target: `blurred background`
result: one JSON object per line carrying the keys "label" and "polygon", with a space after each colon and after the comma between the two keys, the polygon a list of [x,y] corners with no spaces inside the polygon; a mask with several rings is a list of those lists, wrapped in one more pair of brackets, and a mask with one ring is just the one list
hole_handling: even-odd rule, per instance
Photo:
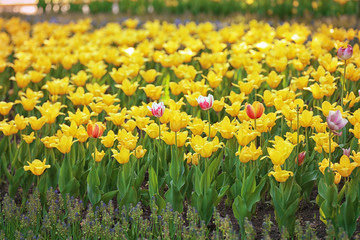
{"label": "blurred background", "polygon": [[179,15],[188,14],[195,15],[204,14],[218,16],[224,16],[236,13],[249,14],[256,14],[262,16],[277,17],[284,19],[295,17],[331,17],[345,15],[351,15],[360,16],[360,0],[0,0],[0,13],[17,13],[29,15],[34,15],[46,13],[55,14],[75,13],[88,14],[108,13],[113,14],[124,13],[132,15],[155,14],[166,14]]}

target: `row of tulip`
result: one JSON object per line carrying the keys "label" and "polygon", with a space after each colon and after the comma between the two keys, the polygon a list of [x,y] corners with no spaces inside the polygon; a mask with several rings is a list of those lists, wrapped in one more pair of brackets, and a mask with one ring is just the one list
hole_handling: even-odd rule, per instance
{"label": "row of tulip", "polygon": [[[303,16],[306,14],[320,16],[336,16],[339,14],[358,14],[357,8],[359,7],[358,2],[354,0],[321,0],[317,1],[309,0],[296,1],[292,0],[277,1],[251,0],[242,1],[216,0],[199,0],[195,2],[184,0],[117,0],[107,1],[101,0],[81,1],[77,0],[69,1],[70,0],[63,1],[59,0],[55,1],[40,0],[37,5],[45,10],[46,6],[67,6],[71,12],[79,12],[84,11],[84,6],[92,13],[108,12],[119,12],[130,13],[140,15],[146,13],[164,13],[182,14],[186,12],[190,12],[195,15],[202,13],[211,13],[217,15],[226,15],[232,13],[256,13],[261,15],[285,17],[294,16]],[[58,10],[59,7],[52,8]]]}
{"label": "row of tulip", "polygon": [[315,185],[318,190],[317,203],[320,209],[321,220],[326,224],[345,229],[349,237],[354,233],[360,213],[359,168],[360,111],[359,107],[360,52],[357,40],[358,30],[335,29],[324,25],[312,34],[309,26],[287,23],[276,28],[261,22],[231,24],[219,30],[211,23],[177,25],[165,22],[147,22],[139,27],[137,20],[129,19],[121,25],[112,22],[100,29],[92,29],[89,19],[65,25],[50,24],[46,22],[33,25],[16,18],[0,20],[1,32],[0,37],[4,45],[0,57],[1,90],[0,113],[3,119],[0,123],[1,138],[0,143],[0,180],[9,182],[9,193],[13,198],[20,187],[24,202],[31,187],[37,187],[43,199],[49,187],[58,188],[62,195],[70,194],[94,205],[116,198],[119,206],[129,207],[141,201],[145,205],[154,200],[160,211],[169,203],[177,212],[182,212],[184,200],[196,208],[202,220],[207,224],[212,220],[214,208],[222,201],[231,206],[244,236],[244,221],[254,214],[257,203],[269,194],[275,211],[277,224],[293,235],[297,209],[302,198],[308,201]]}

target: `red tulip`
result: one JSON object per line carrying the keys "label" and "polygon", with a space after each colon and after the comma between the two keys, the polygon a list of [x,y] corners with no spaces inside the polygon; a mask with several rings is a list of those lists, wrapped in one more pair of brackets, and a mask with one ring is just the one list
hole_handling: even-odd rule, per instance
{"label": "red tulip", "polygon": [[103,123],[99,122],[94,123],[90,122],[87,126],[87,132],[89,136],[90,137],[95,138],[99,138],[103,133],[106,127],[105,126]]}
{"label": "red tulip", "polygon": [[264,105],[261,103],[257,101],[255,101],[252,105],[248,104],[247,106],[246,104],[246,112],[249,118],[253,119],[257,119],[261,117],[264,111]]}

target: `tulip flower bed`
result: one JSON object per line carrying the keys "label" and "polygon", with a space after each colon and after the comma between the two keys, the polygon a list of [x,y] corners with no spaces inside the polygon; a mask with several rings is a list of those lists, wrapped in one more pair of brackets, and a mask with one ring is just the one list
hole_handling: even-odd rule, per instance
{"label": "tulip flower bed", "polygon": [[[105,27],[94,29],[88,19],[64,25],[45,22],[32,25],[17,18],[0,19],[2,48],[0,56],[0,181],[7,186],[7,196],[2,196],[0,236],[14,238],[31,230],[33,234],[46,238],[57,232],[60,239],[68,236],[93,237],[94,232],[84,227],[89,221],[106,227],[93,229],[103,236],[110,230],[113,237],[139,238],[179,237],[180,231],[190,238],[216,236],[231,239],[230,219],[221,220],[216,209],[222,206],[230,210],[239,231],[234,234],[251,236],[251,220],[255,218],[259,204],[271,206],[278,231],[284,236],[302,236],[297,218],[300,203],[316,206],[317,211],[313,213],[326,228],[329,237],[352,237],[359,233],[360,199],[360,114],[359,105],[360,53],[358,40],[359,30],[336,28],[326,25],[319,27],[285,23],[276,27],[254,20],[247,23],[233,23],[218,29],[210,22],[197,24],[193,22],[177,25],[168,22],[150,21],[139,24],[138,20],[129,19],[121,24],[109,22]],[[152,210],[150,220],[142,217],[137,206]],[[37,206],[33,212],[31,207],[18,209],[13,201],[14,196],[24,207],[30,203]],[[264,224],[263,237],[271,231],[267,220]],[[53,201],[61,202],[61,209],[55,211]],[[214,225],[211,235],[207,227]],[[313,230],[306,231],[313,238]],[[188,225],[182,229],[185,218]],[[40,223],[49,224],[40,229]]]}

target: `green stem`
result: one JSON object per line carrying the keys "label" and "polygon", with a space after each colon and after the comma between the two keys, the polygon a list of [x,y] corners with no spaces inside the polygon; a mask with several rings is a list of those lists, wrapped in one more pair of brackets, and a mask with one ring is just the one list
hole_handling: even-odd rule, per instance
{"label": "green stem", "polygon": [[211,135],[210,137],[211,133],[210,131],[211,129],[210,114],[210,109],[208,109],[208,117],[209,127],[208,140],[211,141]]}
{"label": "green stem", "polygon": [[329,168],[331,168],[331,131],[329,128]]}
{"label": "green stem", "polygon": [[297,105],[297,146],[296,150],[297,154],[297,166],[299,163],[299,105]]}
{"label": "green stem", "polygon": [[346,78],[346,70],[347,64],[345,59],[344,64],[344,70],[343,81],[341,83],[341,97],[340,95],[341,99],[341,107],[344,111],[343,106],[344,108],[343,104],[344,90],[344,89]]}

